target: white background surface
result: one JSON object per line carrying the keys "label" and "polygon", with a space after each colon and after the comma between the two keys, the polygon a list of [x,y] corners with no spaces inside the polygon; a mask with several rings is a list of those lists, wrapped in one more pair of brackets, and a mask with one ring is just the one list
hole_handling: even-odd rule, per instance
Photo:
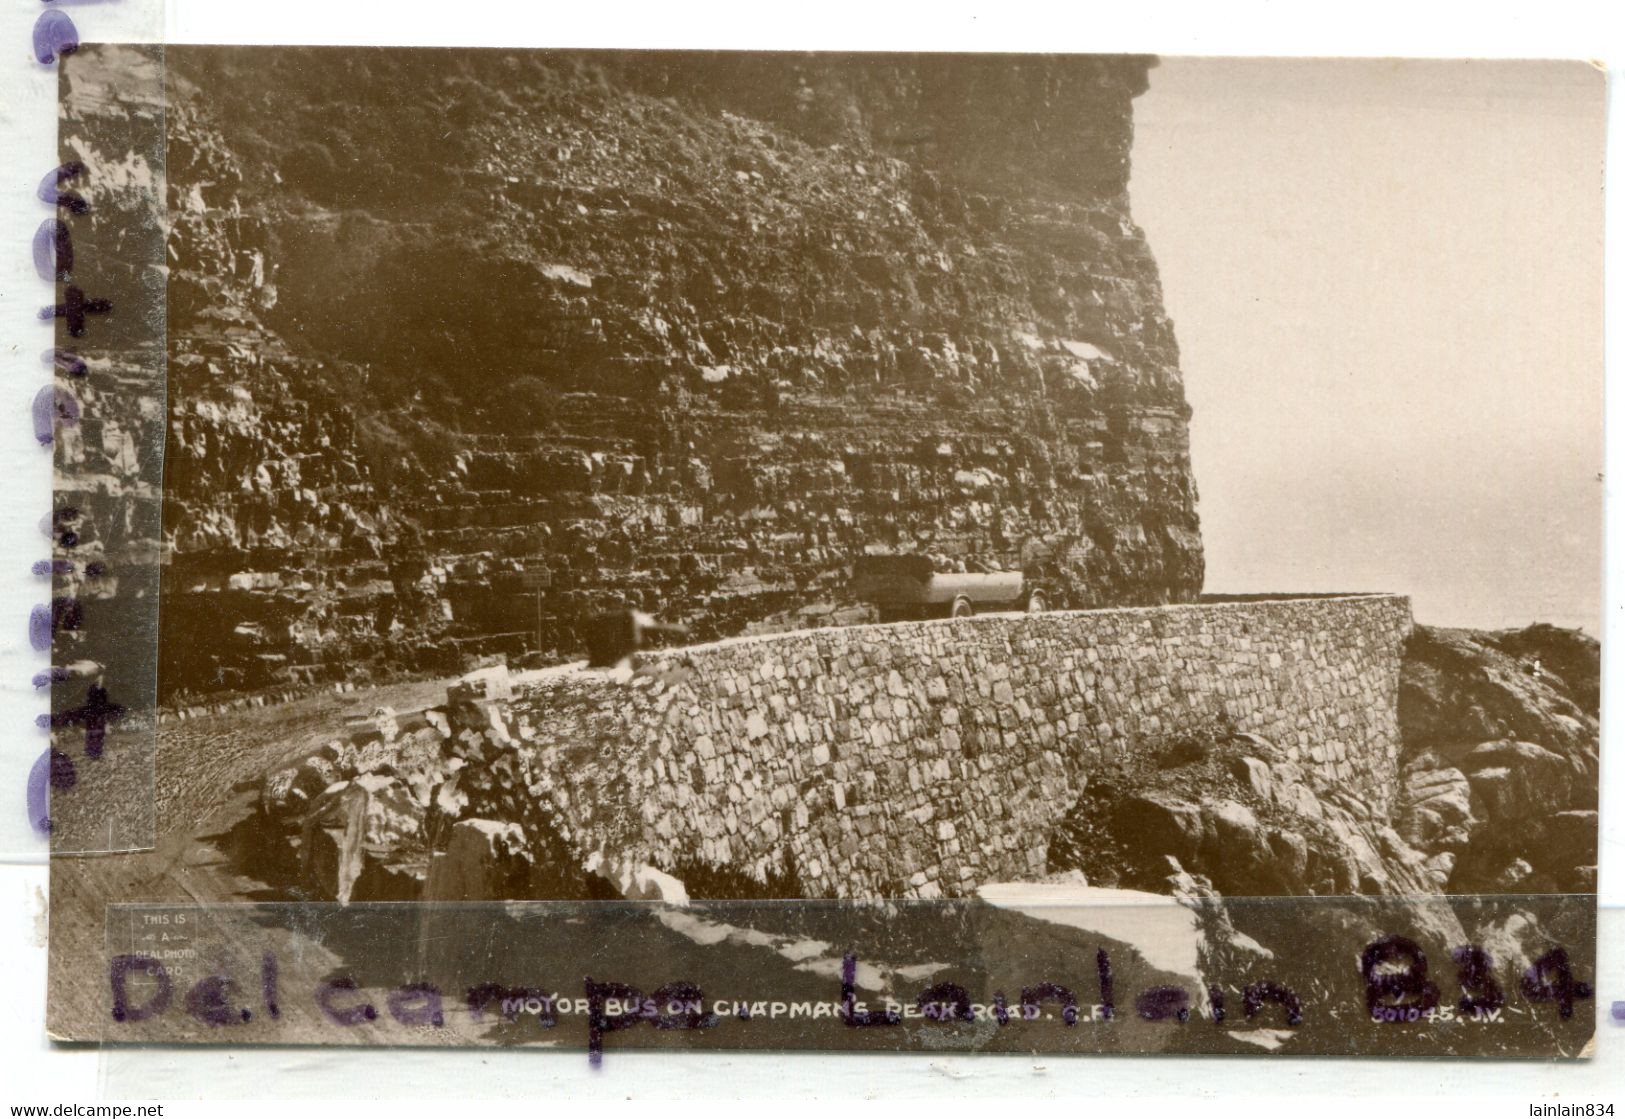
{"label": "white background surface", "polygon": [[[27,832],[23,796],[25,778],[44,741],[31,722],[46,706],[27,681],[47,663],[27,646],[27,612],[45,591],[28,566],[46,553],[37,525],[49,507],[48,455],[33,441],[28,404],[48,375],[39,357],[51,336],[33,317],[51,294],[33,271],[29,241],[47,211],[33,192],[54,159],[55,78],[31,61],[29,30],[45,4],[5,0],[0,19],[0,355],[0,719],[0,880],[0,1105],[124,1099],[399,1096],[398,1114],[428,1114],[438,1099],[503,1096],[551,1099],[762,1095],[815,1097],[1166,1096],[1229,1114],[1258,1107],[1321,1110],[1370,1115],[1370,1098],[1424,1096],[1455,1109],[1471,1096],[1485,1113],[1526,1116],[1532,1102],[1625,1102],[1625,1024],[1606,1021],[1608,1002],[1625,999],[1625,885],[1620,820],[1625,811],[1614,727],[1621,697],[1619,658],[1605,656],[1603,922],[1598,978],[1599,1059],[1581,1064],[1238,1058],[1222,1059],[690,1054],[676,1056],[611,1052],[595,1074],[581,1053],[304,1050],[142,1050],[51,1047],[43,1038],[45,847]],[[1611,62],[1610,183],[1620,182],[1620,68],[1625,50],[1617,4],[1427,4],[1139,3],[1048,5],[1031,3],[553,4],[508,0],[455,4],[322,0],[84,0],[62,0],[86,39],[421,45],[1114,51],[1196,54],[1374,55],[1593,58]],[[1609,557],[1620,555],[1614,492],[1621,465],[1616,439],[1608,451]],[[1621,590],[1616,570],[1607,589],[1605,649],[1621,635]],[[1617,374],[1621,299],[1617,279],[1608,292],[1610,370]],[[1621,191],[1610,198],[1609,276],[1619,277]],[[1617,391],[1608,400],[1610,431],[1621,414]],[[203,1114],[202,1106],[181,1106],[165,1114]]]}

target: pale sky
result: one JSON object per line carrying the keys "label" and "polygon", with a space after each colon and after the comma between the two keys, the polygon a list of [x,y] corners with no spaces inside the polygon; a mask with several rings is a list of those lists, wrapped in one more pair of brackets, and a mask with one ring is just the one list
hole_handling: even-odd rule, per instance
{"label": "pale sky", "polygon": [[1211,591],[1390,590],[1412,594],[1417,620],[1437,624],[1507,626],[1542,620],[1600,632],[1602,542],[1602,243],[1603,75],[1580,63],[1216,60],[1165,58],[1137,103],[1131,204],[1160,266],[1191,404],[1193,453]]}

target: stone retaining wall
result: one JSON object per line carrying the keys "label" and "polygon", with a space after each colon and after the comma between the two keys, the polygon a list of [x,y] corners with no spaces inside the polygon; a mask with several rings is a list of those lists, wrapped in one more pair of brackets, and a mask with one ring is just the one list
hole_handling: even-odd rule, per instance
{"label": "stone retaining wall", "polygon": [[1397,696],[1402,645],[1413,623],[1406,597],[1372,595],[1013,615],[808,631],[658,653],[630,683],[585,670],[558,674],[522,690],[513,703],[532,802],[573,848],[662,867],[724,870],[810,897],[957,895],[986,882],[1044,873],[1050,832],[1080,795],[1090,772],[1113,758],[1171,748],[1188,738],[1246,731],[1272,740],[1324,787],[1343,786],[1385,810],[1397,777]]}

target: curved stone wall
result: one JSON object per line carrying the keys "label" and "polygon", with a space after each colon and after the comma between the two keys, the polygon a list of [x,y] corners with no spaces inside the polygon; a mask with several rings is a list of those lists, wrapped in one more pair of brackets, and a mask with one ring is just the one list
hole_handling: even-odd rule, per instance
{"label": "curved stone wall", "polygon": [[1174,748],[1187,739],[1242,732],[1264,736],[1297,762],[1315,784],[1348,788],[1383,809],[1397,777],[1397,697],[1402,646],[1412,626],[1408,599],[1369,595],[1224,602],[824,629],[715,643],[654,655],[631,682],[577,669],[525,686],[513,700],[532,803],[572,848],[660,866],[723,870],[809,897],[957,895],[986,882],[1044,873],[1049,835],[1097,768],[1117,756]]}

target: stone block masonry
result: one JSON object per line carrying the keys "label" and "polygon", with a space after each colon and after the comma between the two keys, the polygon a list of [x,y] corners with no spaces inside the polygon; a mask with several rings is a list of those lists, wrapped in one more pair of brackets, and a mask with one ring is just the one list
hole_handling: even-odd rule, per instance
{"label": "stone block masonry", "polygon": [[1115,760],[1171,748],[1185,740],[1245,731],[1268,739],[1322,788],[1345,787],[1385,811],[1397,779],[1397,698],[1402,647],[1412,625],[1408,598],[1363,595],[1064,612],[816,630],[715,643],[655,655],[629,684],[584,671],[558,673],[514,697],[529,802],[540,819],[584,857],[594,851],[664,867],[730,873],[807,897],[924,897],[964,895],[983,883],[1044,874],[1049,835],[1082,793],[1090,773]]}

